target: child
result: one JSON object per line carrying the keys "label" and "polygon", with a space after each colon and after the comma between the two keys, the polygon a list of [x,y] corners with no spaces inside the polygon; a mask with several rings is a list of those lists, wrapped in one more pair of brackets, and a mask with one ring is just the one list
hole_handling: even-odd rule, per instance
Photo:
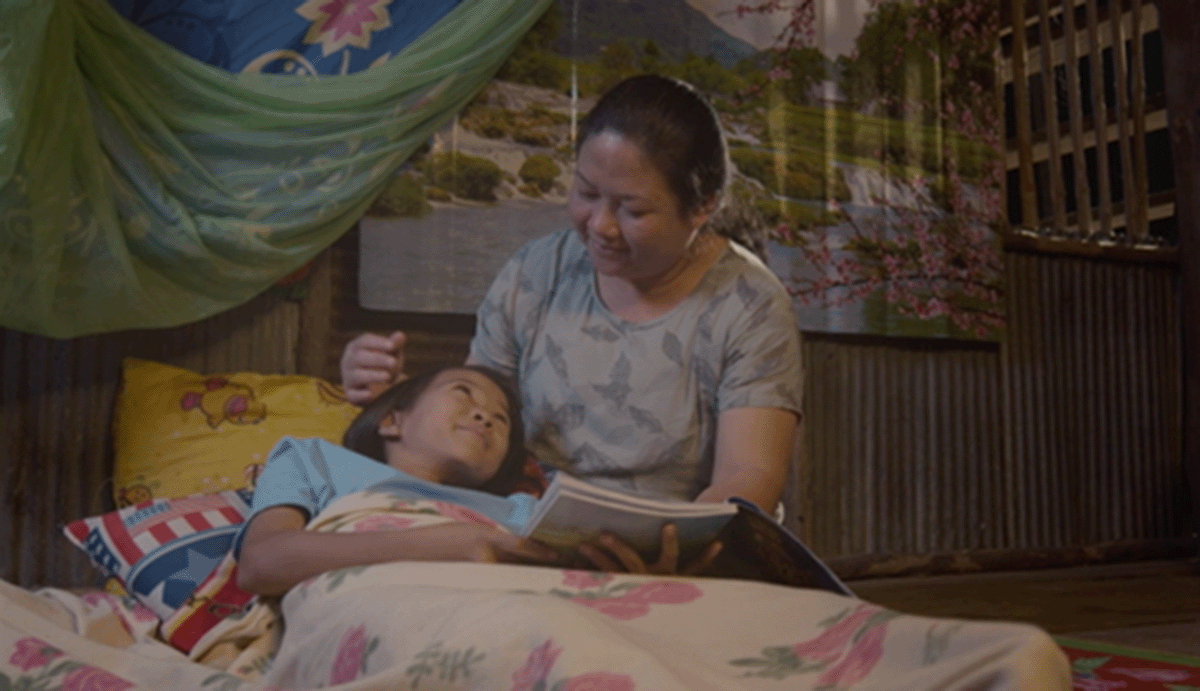
{"label": "child", "polygon": [[249,592],[279,596],[296,584],[318,574],[345,567],[404,560],[549,563],[558,556],[551,548],[491,526],[460,522],[395,531],[352,533],[319,533],[304,530],[306,523],[338,497],[384,483],[398,497],[447,501],[476,511],[511,529],[524,524],[532,508],[534,497],[522,493],[500,496],[521,473],[525,458],[524,431],[515,394],[497,372],[483,367],[453,365],[396,384],[365,408],[347,430],[341,447],[319,439],[284,438],[274,447],[255,489],[252,512],[235,545],[239,555],[238,585]]}

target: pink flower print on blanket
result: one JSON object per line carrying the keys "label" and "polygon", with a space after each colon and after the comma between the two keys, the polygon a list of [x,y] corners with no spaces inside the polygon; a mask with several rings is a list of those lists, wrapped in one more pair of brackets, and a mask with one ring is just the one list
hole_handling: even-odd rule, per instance
{"label": "pink flower print on blanket", "polygon": [[635,691],[635,686],[632,679],[626,675],[603,672],[591,672],[567,680],[561,687],[561,691]]}
{"label": "pink flower print on blanket", "polygon": [[850,687],[864,679],[881,659],[883,650],[883,641],[886,635],[887,623],[886,621],[863,632],[845,657],[833,667],[819,676],[817,682],[819,688],[828,687],[838,689]]}
{"label": "pink flower print on blanket", "polygon": [[848,688],[865,679],[881,659],[889,621],[899,615],[887,609],[867,604],[862,604],[842,612],[821,624],[825,629],[815,637],[792,645],[762,648],[761,657],[735,659],[729,663],[735,666],[750,668],[745,675],[782,679],[793,674],[821,672],[815,684],[816,688],[830,691]]}
{"label": "pink flower print on blanket", "polygon": [[610,581],[615,577],[612,573],[602,572],[576,571],[564,571],[564,585],[574,588],[581,589],[602,586]]}
{"label": "pink flower print on blanket", "polygon": [[67,673],[63,680],[61,691],[121,691],[132,688],[134,684],[103,669],[85,665],[76,668]]}
{"label": "pink flower print on blanket", "polygon": [[416,519],[392,515],[376,515],[358,521],[353,524],[352,532],[366,532],[403,530],[413,525],[416,521]]}
{"label": "pink flower print on blanket", "polygon": [[556,691],[635,691],[633,680],[627,675],[604,672],[590,672],[549,683],[550,671],[562,650],[554,645],[552,639],[547,639],[544,643],[532,649],[521,668],[512,674],[513,685],[509,691],[545,691],[549,689]]}
{"label": "pink flower print on blanket", "polygon": [[367,657],[378,647],[379,641],[378,637],[367,638],[365,625],[361,625],[348,630],[343,636],[335,654],[330,673],[329,685],[335,685],[356,680],[361,672],[366,670]]}
{"label": "pink flower print on blanket", "polygon": [[14,651],[10,657],[8,662],[23,672],[27,672],[32,669],[43,666],[62,655],[62,651],[40,639],[33,637],[28,637],[17,640],[14,645]]}
{"label": "pink flower print on blanket", "polygon": [[805,661],[825,663],[831,662],[841,656],[847,644],[863,625],[871,619],[881,608],[863,605],[827,628],[816,637],[792,646],[792,652],[796,658]]}
{"label": "pink flower print on blanket", "polygon": [[704,592],[693,583],[678,581],[653,581],[641,583],[634,581],[623,581],[614,583],[611,574],[595,574],[587,572],[569,570],[564,572],[564,585],[577,589],[576,593],[555,588],[549,592],[619,620],[629,620],[647,615],[651,611],[651,604],[685,604],[697,600]]}
{"label": "pink flower print on blanket", "polygon": [[545,682],[550,670],[558,656],[562,652],[561,648],[554,647],[552,640],[548,639],[545,642],[531,651],[522,667],[512,674],[513,685],[510,691],[532,691],[537,688],[545,688]]}
{"label": "pink flower print on blanket", "polygon": [[453,503],[439,501],[434,503],[437,509],[438,513],[445,517],[458,521],[476,523],[491,527],[497,527],[497,523],[486,516],[475,511]]}
{"label": "pink flower print on blanket", "polygon": [[610,672],[590,672],[568,679],[562,687],[562,691],[634,691],[634,681],[624,674],[614,674]]}
{"label": "pink flower print on blanket", "polygon": [[[26,675],[10,680],[7,675],[0,673],[0,689],[49,689],[53,679],[62,673],[61,683],[54,687],[60,691],[121,691],[132,688],[134,684],[105,670],[67,659],[50,666],[51,662],[64,655],[63,651],[36,637],[25,637],[14,642],[14,650],[8,661]],[[32,675],[27,674],[38,668],[42,669]]]}

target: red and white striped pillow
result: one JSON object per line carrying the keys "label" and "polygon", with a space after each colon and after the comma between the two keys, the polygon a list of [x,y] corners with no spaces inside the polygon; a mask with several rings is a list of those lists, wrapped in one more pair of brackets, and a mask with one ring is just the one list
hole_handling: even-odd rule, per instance
{"label": "red and white striped pillow", "polygon": [[153,499],[102,515],[76,520],[63,527],[64,534],[71,542],[84,551],[98,568],[114,577],[131,593],[164,621],[190,603],[191,596],[229,554],[236,534],[249,513],[251,495],[246,489],[171,499]]}

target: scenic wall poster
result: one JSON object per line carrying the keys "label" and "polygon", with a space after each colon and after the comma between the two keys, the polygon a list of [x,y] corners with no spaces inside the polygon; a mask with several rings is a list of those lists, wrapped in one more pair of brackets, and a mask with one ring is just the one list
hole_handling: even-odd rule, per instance
{"label": "scenic wall poster", "polygon": [[820,332],[993,340],[1002,336],[1004,321],[1000,246],[1002,146],[994,83],[999,16],[995,2],[969,0],[557,0],[482,93],[403,167],[361,223],[360,300],[365,308],[384,310],[473,313],[502,263],[524,242],[570,225],[564,205],[572,173],[575,125],[602,91],[632,73],[655,72],[686,79],[708,95],[724,122],[735,172],[729,202],[738,219],[762,224],[769,234],[767,262],[791,292],[802,330]]}

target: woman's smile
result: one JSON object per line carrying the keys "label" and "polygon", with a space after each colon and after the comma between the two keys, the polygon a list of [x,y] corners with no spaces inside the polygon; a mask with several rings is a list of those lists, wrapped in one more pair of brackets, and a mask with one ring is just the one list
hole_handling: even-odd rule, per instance
{"label": "woman's smile", "polygon": [[628,248],[618,245],[609,245],[595,241],[589,243],[588,247],[593,256],[598,256],[605,259],[614,260],[619,260],[625,257],[629,254]]}

